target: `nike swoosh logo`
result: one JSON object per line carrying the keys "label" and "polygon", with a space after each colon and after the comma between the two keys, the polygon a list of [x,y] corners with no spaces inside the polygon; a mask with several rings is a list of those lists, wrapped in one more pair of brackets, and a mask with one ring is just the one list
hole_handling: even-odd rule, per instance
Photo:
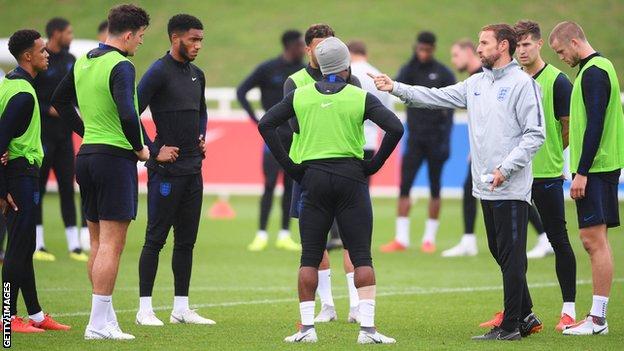
{"label": "nike swoosh logo", "polygon": [[588,221],[594,218],[595,216],[596,215],[592,215],[588,217],[584,217],[583,219],[584,221]]}
{"label": "nike swoosh logo", "polygon": [[504,202],[501,201],[501,202],[497,204],[496,203],[494,207],[497,208],[498,208],[504,205]]}
{"label": "nike swoosh logo", "polygon": [[304,334],[300,337],[295,339],[296,342],[301,342],[304,338],[305,340],[305,337],[309,334]]}
{"label": "nike swoosh logo", "polygon": [[84,65],[80,68],[85,69],[86,69],[90,67],[92,65]]}
{"label": "nike swoosh logo", "polygon": [[330,103],[321,103],[321,107],[324,108],[325,108],[333,104],[333,102],[328,102]]}
{"label": "nike swoosh logo", "polygon": [[606,327],[603,328],[597,331],[595,329],[593,332],[594,335],[596,335],[600,334],[608,328]]}
{"label": "nike swoosh logo", "polygon": [[548,189],[555,185],[554,183],[550,184],[545,185],[545,189]]}
{"label": "nike swoosh logo", "polygon": [[182,317],[182,319],[175,317],[177,316],[172,315],[170,316],[176,320],[181,323],[185,323],[184,319]]}
{"label": "nike swoosh logo", "polygon": [[196,81],[197,79],[198,78],[194,77],[193,76],[192,81]]}
{"label": "nike swoosh logo", "polygon": [[474,96],[480,96],[481,94],[482,93],[476,92],[474,92]]}

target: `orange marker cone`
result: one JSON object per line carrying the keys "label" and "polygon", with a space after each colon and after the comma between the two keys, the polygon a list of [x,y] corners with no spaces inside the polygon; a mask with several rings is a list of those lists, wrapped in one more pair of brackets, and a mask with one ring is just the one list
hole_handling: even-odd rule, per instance
{"label": "orange marker cone", "polygon": [[234,210],[231,206],[229,202],[229,196],[225,194],[220,194],[214,203],[209,210],[208,216],[212,219],[232,219],[236,217],[236,214]]}

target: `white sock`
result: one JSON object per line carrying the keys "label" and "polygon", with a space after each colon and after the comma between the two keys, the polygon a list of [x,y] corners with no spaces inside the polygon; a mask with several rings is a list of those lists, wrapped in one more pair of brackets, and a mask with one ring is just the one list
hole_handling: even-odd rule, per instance
{"label": "white sock", "polygon": [[304,326],[313,326],[314,324],[314,319],[315,301],[306,301],[304,302],[300,302],[300,314],[301,324]]}
{"label": "white sock", "polygon": [[66,239],[67,239],[68,249],[70,252],[76,249],[80,249],[80,245],[78,229],[76,226],[65,227]]}
{"label": "white sock", "polygon": [[82,227],[79,234],[81,247],[83,250],[90,251],[90,235],[89,231],[87,227]]}
{"label": "white sock", "polygon": [[256,235],[256,236],[264,239],[268,239],[268,234],[266,230],[259,230]]}
{"label": "white sock", "polygon": [[375,300],[367,299],[363,299],[359,301],[360,327],[375,327],[374,319],[375,311]]}
{"label": "white sock", "polygon": [[174,296],[174,306],[173,308],[174,312],[181,313],[185,312],[189,310],[190,310],[189,304],[189,300],[188,296]]}
{"label": "white sock", "polygon": [[538,235],[538,245],[543,246],[549,246],[550,244],[546,233],[545,232]]}
{"label": "white sock", "polygon": [[565,314],[564,313],[575,319],[576,319],[575,302],[564,302],[563,305],[562,309],[561,314]]}
{"label": "white sock", "polygon": [[473,234],[464,234],[461,239],[462,242],[467,244],[476,246],[476,236]]}
{"label": "white sock", "polygon": [[320,298],[322,305],[327,305],[334,306],[334,304],[331,287],[331,269],[325,270],[318,270],[318,283],[317,292]]}
{"label": "white sock", "polygon": [[45,247],[44,240],[44,238],[43,225],[37,225],[36,228],[36,249],[38,250],[44,247]]}
{"label": "white sock", "polygon": [[33,315],[29,315],[29,319],[32,320],[37,323],[41,323],[44,320],[45,316],[43,312],[44,311],[41,311]]}
{"label": "white sock", "polygon": [[599,317],[604,318],[606,318],[607,307],[609,299],[608,297],[601,296],[597,295],[593,295],[593,301],[591,310],[590,315]]}
{"label": "white sock", "polygon": [[354,274],[355,273],[351,272],[350,273],[346,273],[347,284],[348,288],[350,305],[350,308],[357,308],[359,304],[359,298],[357,290],[354,283]]}
{"label": "white sock", "polygon": [[425,225],[425,230],[422,241],[423,243],[426,242],[435,243],[437,231],[439,226],[439,221],[436,219],[434,219],[428,218]]}
{"label": "white sock", "polygon": [[107,322],[107,316],[112,305],[112,296],[99,295],[93,294],[92,297],[92,304],[90,317],[89,322],[89,327],[96,330],[100,330],[104,328]]}
{"label": "white sock", "polygon": [[408,247],[410,243],[410,236],[409,232],[410,226],[410,222],[409,217],[397,217],[396,222],[396,233],[395,240],[404,246]]}
{"label": "white sock", "polygon": [[151,296],[144,296],[140,297],[140,307],[139,312],[144,313],[153,313],[152,298]]}
{"label": "white sock", "polygon": [[278,240],[282,239],[286,237],[290,237],[291,235],[290,231],[282,229],[278,233]]}
{"label": "white sock", "polygon": [[118,326],[118,322],[117,319],[112,300],[112,295],[111,297],[111,301],[108,308],[106,316],[106,322],[113,325]]}

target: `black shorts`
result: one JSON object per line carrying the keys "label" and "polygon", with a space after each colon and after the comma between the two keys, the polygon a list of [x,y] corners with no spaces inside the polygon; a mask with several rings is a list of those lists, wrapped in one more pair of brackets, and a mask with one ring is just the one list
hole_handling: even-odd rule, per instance
{"label": "black shorts", "polygon": [[585,228],[603,224],[606,224],[608,228],[620,226],[619,213],[618,190],[618,180],[620,175],[620,171],[605,173],[588,173],[584,199],[576,200],[578,222],[579,228]]}
{"label": "black shorts", "polygon": [[76,178],[79,185],[83,208],[86,219],[92,222],[103,220],[122,221],[136,219],[138,203],[138,186],[137,165],[135,161],[121,157],[105,154],[83,154],[76,157]]}
{"label": "black shorts", "polygon": [[427,161],[430,192],[431,198],[439,198],[440,196],[442,170],[445,163],[449,156],[450,144],[447,139],[442,141],[437,138],[414,136],[409,135],[407,142],[407,146],[402,158],[401,169],[400,196],[404,197],[409,195],[411,189],[415,178],[423,162]]}
{"label": "black shorts", "polygon": [[335,219],[343,242],[348,249],[349,255],[354,266],[372,266],[371,252],[372,220],[372,207],[367,184],[349,178],[308,167],[302,180],[301,189],[301,210],[299,223],[302,247],[301,266],[318,267],[322,259],[327,240],[327,235]]}

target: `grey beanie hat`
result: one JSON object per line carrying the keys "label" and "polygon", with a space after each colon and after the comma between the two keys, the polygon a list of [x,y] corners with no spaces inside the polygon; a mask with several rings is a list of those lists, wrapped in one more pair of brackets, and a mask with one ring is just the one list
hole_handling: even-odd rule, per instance
{"label": "grey beanie hat", "polygon": [[327,75],[341,72],[347,70],[350,66],[350,54],[347,46],[339,39],[335,37],[329,37],[320,42],[315,49],[315,54],[320,67],[320,69],[323,75]]}

